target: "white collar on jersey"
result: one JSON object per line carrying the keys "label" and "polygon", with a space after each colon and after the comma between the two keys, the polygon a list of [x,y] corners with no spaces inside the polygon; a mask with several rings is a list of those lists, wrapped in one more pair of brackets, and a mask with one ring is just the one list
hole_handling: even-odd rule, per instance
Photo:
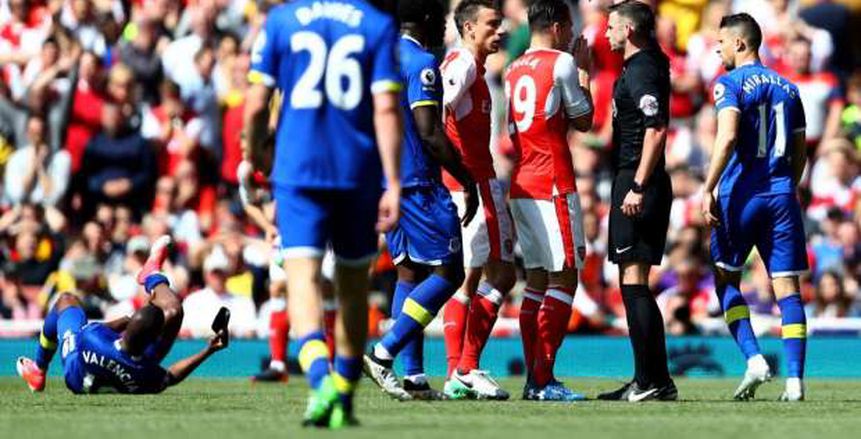
{"label": "white collar on jersey", "polygon": [[406,34],[402,34],[400,38],[405,39],[414,43],[418,46],[424,48],[424,47],[419,41],[412,37]]}

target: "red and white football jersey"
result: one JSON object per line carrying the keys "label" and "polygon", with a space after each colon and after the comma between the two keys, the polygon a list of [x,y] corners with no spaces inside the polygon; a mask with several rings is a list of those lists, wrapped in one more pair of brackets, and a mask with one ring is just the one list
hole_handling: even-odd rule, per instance
{"label": "red and white football jersey", "polygon": [[[475,180],[479,181],[496,178],[490,149],[491,127],[491,96],[486,82],[484,78],[485,68],[478,65],[473,54],[467,49],[459,48],[451,51],[446,57],[441,66],[443,86],[443,101],[445,108],[444,122],[447,135],[462,157],[465,166]],[[450,190],[463,191],[462,187],[450,174],[443,172],[444,185]]]}
{"label": "red and white football jersey", "polygon": [[576,193],[576,186],[572,158],[567,139],[569,120],[591,112],[591,105],[580,87],[577,67],[571,54],[549,49],[536,49],[528,51],[509,66],[505,74],[505,94],[508,101],[509,132],[518,155],[512,178],[511,198],[551,199],[555,195]]}

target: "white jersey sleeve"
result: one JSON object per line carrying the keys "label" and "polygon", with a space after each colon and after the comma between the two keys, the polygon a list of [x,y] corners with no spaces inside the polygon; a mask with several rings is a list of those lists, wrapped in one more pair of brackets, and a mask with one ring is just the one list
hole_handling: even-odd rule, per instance
{"label": "white jersey sleeve", "polygon": [[476,80],[477,70],[474,57],[466,49],[455,49],[460,51],[457,57],[445,64],[441,72],[443,83],[443,104],[449,108],[456,108],[467,94],[470,88]]}
{"label": "white jersey sleeve", "polygon": [[562,101],[567,117],[573,119],[589,113],[592,109],[590,102],[586,97],[579,83],[579,74],[573,58],[569,53],[561,53],[557,58],[553,71],[554,84],[561,92]]}

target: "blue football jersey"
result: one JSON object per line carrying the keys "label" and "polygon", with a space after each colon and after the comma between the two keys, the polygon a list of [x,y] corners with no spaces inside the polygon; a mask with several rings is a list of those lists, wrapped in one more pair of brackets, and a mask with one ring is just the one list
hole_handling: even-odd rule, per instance
{"label": "blue football jersey", "polygon": [[277,88],[284,92],[276,136],[275,158],[270,179],[275,184],[309,188],[351,189],[380,184],[382,173],[373,124],[372,93],[401,90],[396,55],[398,36],[394,20],[362,0],[298,0],[272,8],[252,50],[250,81]]}
{"label": "blue football jersey", "polygon": [[401,103],[404,115],[404,140],[402,146],[402,159],[401,178],[403,187],[420,186],[427,186],[441,181],[440,167],[427,153],[424,148],[412,112],[416,107],[431,105],[441,108],[441,81],[437,62],[433,54],[427,51],[415,40],[407,36],[402,36],[399,45],[400,66],[403,83],[406,88],[406,92],[401,94]]}
{"label": "blue football jersey", "polygon": [[717,110],[731,108],[740,112],[737,143],[720,181],[719,192],[722,197],[740,193],[762,195],[793,193],[795,189],[793,178],[794,172],[791,161],[792,139],[796,132],[805,130],[805,117],[797,87],[770,69],[757,62],[739,67],[719,78],[714,88],[715,105]]}
{"label": "blue football jersey", "polygon": [[161,392],[167,385],[167,372],[155,361],[145,356],[139,358],[133,357],[120,350],[118,346],[121,334],[100,323],[91,323],[83,328],[75,337],[69,349],[74,350],[65,361],[64,365],[67,384],[75,393],[88,393],[111,392],[140,394]]}

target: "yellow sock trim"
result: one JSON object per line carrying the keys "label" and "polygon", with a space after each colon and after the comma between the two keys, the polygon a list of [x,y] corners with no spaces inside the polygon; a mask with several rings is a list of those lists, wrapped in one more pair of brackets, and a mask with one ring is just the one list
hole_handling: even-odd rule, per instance
{"label": "yellow sock trim", "polygon": [[728,325],[733,323],[741,319],[750,319],[750,314],[749,307],[745,305],[740,305],[729,308],[725,313],[725,320]]}
{"label": "yellow sock trim", "polygon": [[782,339],[797,338],[806,338],[807,332],[806,328],[806,324],[788,324],[782,326]]}
{"label": "yellow sock trim", "polygon": [[432,321],[434,316],[419,303],[410,298],[407,298],[404,303],[402,311],[419,323],[423,327],[427,326]]}
{"label": "yellow sock trim", "polygon": [[49,339],[43,334],[45,333],[40,332],[40,338],[39,342],[41,347],[47,350],[56,350],[57,348],[57,342]]}
{"label": "yellow sock trim", "polygon": [[336,372],[333,372],[332,375],[334,386],[339,393],[346,394],[352,393],[356,386],[357,382],[349,380]]}
{"label": "yellow sock trim", "polygon": [[321,358],[328,359],[329,354],[327,345],[322,340],[311,340],[304,344],[301,349],[299,355],[299,362],[303,371],[307,371],[313,362]]}

